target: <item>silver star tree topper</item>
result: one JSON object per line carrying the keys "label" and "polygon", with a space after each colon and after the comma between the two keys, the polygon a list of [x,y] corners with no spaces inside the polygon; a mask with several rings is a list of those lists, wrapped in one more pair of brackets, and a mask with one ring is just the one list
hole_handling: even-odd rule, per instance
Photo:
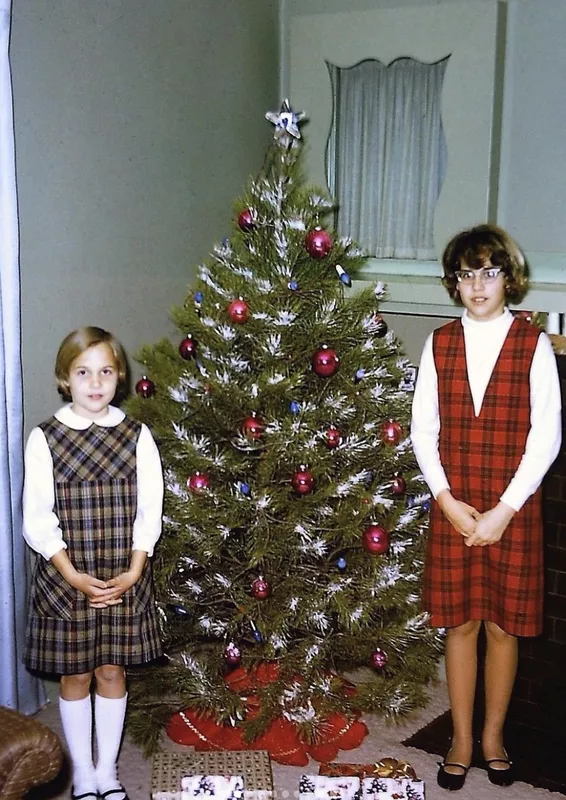
{"label": "silver star tree topper", "polygon": [[305,112],[294,112],[289,103],[288,99],[284,99],[282,103],[279,112],[267,112],[265,115],[266,119],[272,123],[275,127],[274,136],[275,140],[290,141],[290,137],[297,139],[301,139],[301,135],[298,124],[306,118]]}

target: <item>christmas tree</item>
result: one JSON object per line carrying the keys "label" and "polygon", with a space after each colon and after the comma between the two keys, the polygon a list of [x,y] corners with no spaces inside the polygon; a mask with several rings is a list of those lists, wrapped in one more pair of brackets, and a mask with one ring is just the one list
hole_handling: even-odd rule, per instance
{"label": "christmas tree", "polygon": [[[180,342],[162,341],[140,352],[144,372],[128,411],[151,427],[161,449],[166,487],[163,534],[156,549],[154,574],[166,656],[161,664],[135,674],[130,685],[130,732],[149,752],[163,729],[178,710],[199,714],[253,747],[281,719],[295,726],[301,740],[315,745],[323,739],[333,713],[352,720],[364,711],[395,717],[426,704],[426,685],[434,675],[442,643],[420,608],[419,596],[429,498],[408,439],[411,396],[410,363],[377,309],[385,291],[381,284],[355,292],[347,290],[365,258],[355,243],[323,226],[334,204],[322,191],[304,185],[300,169],[303,142],[299,125],[304,117],[284,102],[279,111],[265,115],[276,128],[263,168],[235,206],[233,235],[214,248],[182,305],[172,311]],[[356,672],[355,690],[340,676]]]}

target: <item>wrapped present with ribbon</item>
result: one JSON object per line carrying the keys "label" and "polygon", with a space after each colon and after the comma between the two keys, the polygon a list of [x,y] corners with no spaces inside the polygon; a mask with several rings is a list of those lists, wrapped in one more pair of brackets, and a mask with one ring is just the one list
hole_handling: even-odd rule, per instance
{"label": "wrapped present with ribbon", "polygon": [[394,779],[407,778],[415,780],[417,778],[416,773],[412,766],[407,762],[398,760],[394,758],[388,757],[372,764],[331,762],[321,764],[319,768],[319,774],[333,777],[350,776],[357,776],[361,780],[367,777],[394,778]]}
{"label": "wrapped present with ribbon", "polygon": [[194,800],[194,798],[214,798],[214,800],[243,800],[244,796],[244,785],[243,776],[199,775],[184,776],[181,781],[181,800]]}
{"label": "wrapped present with ribbon", "polygon": [[390,778],[370,777],[362,779],[362,800],[425,800],[425,786],[424,781],[408,778]]}
{"label": "wrapped present with ribbon", "polygon": [[320,775],[302,775],[299,784],[299,800],[360,800],[361,794],[361,783],[359,777],[355,776],[333,777],[318,774]]}

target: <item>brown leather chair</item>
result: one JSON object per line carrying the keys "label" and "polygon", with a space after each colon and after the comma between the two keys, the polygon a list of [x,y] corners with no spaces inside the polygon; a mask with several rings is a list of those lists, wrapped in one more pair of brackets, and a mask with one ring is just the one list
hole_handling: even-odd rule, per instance
{"label": "brown leather chair", "polygon": [[49,782],[58,776],[63,762],[63,749],[59,737],[48,727],[36,719],[0,705],[0,800],[20,800],[32,788]]}

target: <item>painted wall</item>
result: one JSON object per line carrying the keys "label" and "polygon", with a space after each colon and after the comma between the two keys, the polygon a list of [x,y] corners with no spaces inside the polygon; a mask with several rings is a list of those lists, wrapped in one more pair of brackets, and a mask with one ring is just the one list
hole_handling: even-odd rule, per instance
{"label": "painted wall", "polygon": [[[213,245],[230,233],[231,203],[242,191],[247,177],[260,169],[272,132],[263,112],[279,106],[278,78],[279,10],[277,0],[166,0],[20,0],[13,4],[11,48],[21,233],[23,356],[26,429],[47,416],[59,405],[52,375],[56,349],[65,334],[78,325],[97,324],[115,331],[131,355],[143,344],[173,332],[168,317],[170,307],[183,301],[197,262],[205,258]],[[139,366],[132,360],[134,377],[139,377]]]}

